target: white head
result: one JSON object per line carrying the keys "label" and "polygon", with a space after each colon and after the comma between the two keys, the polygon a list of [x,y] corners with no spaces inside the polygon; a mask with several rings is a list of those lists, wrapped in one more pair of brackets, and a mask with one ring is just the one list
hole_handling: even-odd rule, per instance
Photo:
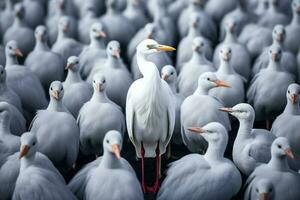
{"label": "white head", "polygon": [[58,24],[58,28],[59,32],[66,33],[68,33],[69,32],[70,24],[71,23],[70,18],[66,16],[61,16],[63,17],[60,17]]}
{"label": "white head", "polygon": [[198,14],[194,13],[193,12],[190,16],[189,23],[190,28],[198,29],[197,28],[199,27],[200,23],[200,16]]}
{"label": "white head", "polygon": [[253,198],[260,200],[264,200],[273,199],[273,196],[275,192],[274,189],[274,187],[271,181],[267,179],[263,178],[258,180],[253,184],[255,194],[254,195],[255,197]]}
{"label": "white head", "polygon": [[236,31],[237,27],[237,23],[235,19],[233,18],[228,18],[225,22],[225,28],[226,32],[228,32],[234,34]]}
{"label": "white head", "polygon": [[208,91],[209,90],[216,87],[221,87],[230,88],[231,86],[227,83],[218,79],[216,75],[212,72],[206,72],[201,75],[200,76],[198,80],[198,88],[202,88]]}
{"label": "white head", "polygon": [[195,37],[193,40],[192,47],[193,51],[199,53],[199,54],[204,52],[206,44],[205,45],[205,41],[203,37]]}
{"label": "white head", "polygon": [[68,58],[67,63],[67,67],[66,65],[65,69],[71,70],[75,72],[78,72],[79,70],[79,58],[76,56],[72,56]]}
{"label": "white head", "polygon": [[93,24],[92,25],[90,29],[90,38],[93,39],[99,39],[106,38],[107,36],[104,30],[104,28],[102,24],[103,23],[97,22]]}
{"label": "white head", "polygon": [[175,48],[168,46],[159,44],[159,43],[154,40],[150,39],[144,39],[137,47],[137,51],[139,54],[148,55],[163,51],[172,51],[176,50]]}
{"label": "white head", "polygon": [[53,81],[50,86],[49,88],[49,92],[50,98],[58,101],[62,100],[64,94],[64,90],[63,85],[60,81]]}
{"label": "white head", "polygon": [[37,140],[35,136],[32,132],[26,132],[24,133],[23,133],[20,140],[21,140],[21,144],[19,157],[20,159],[25,156],[32,157],[30,156],[34,156],[37,150]]}
{"label": "white head", "polygon": [[146,38],[148,39],[152,39],[154,38],[157,31],[157,28],[155,24],[153,23],[148,23],[147,25],[146,23],[144,30],[145,28]]}
{"label": "white head", "polygon": [[12,40],[13,41],[9,41],[6,45],[5,50],[6,56],[11,57],[23,57],[23,55],[19,48],[18,49],[18,45],[16,41]]}
{"label": "white head", "polygon": [[286,31],[284,26],[282,25],[276,25],[273,29],[272,35],[273,39],[274,40],[278,41],[280,43],[284,42],[284,40],[286,36]]}
{"label": "white head", "polygon": [[279,62],[281,60],[282,50],[279,46],[275,45],[277,46],[271,46],[269,49],[269,59],[270,59],[275,62]]}
{"label": "white head", "polygon": [[103,146],[104,152],[108,152],[114,154],[118,160],[119,158],[120,160],[121,156],[120,154],[122,147],[122,143],[123,141],[121,133],[115,130],[112,130],[107,132],[103,140]]}
{"label": "white head", "polygon": [[273,142],[271,147],[271,151],[272,157],[274,156],[278,158],[285,158],[287,156],[291,158],[292,159],[294,159],[294,155],[290,146],[288,139],[284,137],[277,137]]}
{"label": "white head", "polygon": [[107,55],[110,56],[114,57],[115,58],[120,58],[120,54],[121,50],[120,43],[118,41],[114,40],[110,41],[107,45],[106,52],[107,50]]}
{"label": "white head", "polygon": [[292,8],[294,12],[295,13],[300,14],[300,0],[293,0],[292,3]]}
{"label": "white head", "polygon": [[244,103],[240,103],[231,108],[220,108],[219,110],[223,112],[226,112],[237,118],[239,120],[244,120],[253,123],[255,119],[255,112],[253,108],[250,104]]}
{"label": "white head", "polygon": [[300,87],[300,85],[299,85],[295,83],[289,85],[286,93],[287,101],[289,101],[293,104],[299,104]]}
{"label": "white head", "polygon": [[24,3],[19,3],[15,4],[14,8],[15,16],[18,18],[24,18],[25,12],[25,8],[23,4]]}
{"label": "white head", "polygon": [[177,73],[175,68],[171,65],[168,65],[164,66],[161,70],[161,78],[167,82],[169,84],[175,84],[177,80]]}
{"label": "white head", "polygon": [[47,29],[44,25],[40,25],[36,27],[35,32],[35,37],[37,41],[46,42],[47,42],[48,37],[47,33]]}
{"label": "white head", "polygon": [[231,60],[232,54],[232,49],[228,46],[222,46],[219,52],[219,56],[220,60],[223,60],[229,62]]}
{"label": "white head", "polygon": [[104,75],[100,73],[98,73],[94,75],[93,80],[93,84],[94,92],[101,92],[105,91],[106,87],[106,79]]}

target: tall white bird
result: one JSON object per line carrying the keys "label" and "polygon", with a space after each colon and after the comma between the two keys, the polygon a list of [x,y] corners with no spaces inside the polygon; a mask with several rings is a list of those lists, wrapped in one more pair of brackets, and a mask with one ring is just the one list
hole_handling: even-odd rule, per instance
{"label": "tall white bird", "polygon": [[[141,42],[137,47],[137,58],[138,66],[143,78],[136,80],[130,87],[128,91],[126,107],[126,117],[128,133],[131,140],[135,147],[137,156],[142,159],[142,188],[145,193],[146,191],[153,192],[157,192],[159,185],[159,178],[160,174],[158,169],[160,165],[160,156],[165,153],[166,147],[171,139],[175,123],[175,101],[174,96],[170,88],[166,82],[160,78],[160,75],[158,70],[154,63],[148,61],[147,56],[162,51],[174,51],[175,48],[157,43],[155,40],[147,39]],[[144,180],[144,157],[156,157],[156,179],[153,187],[146,188]]]}

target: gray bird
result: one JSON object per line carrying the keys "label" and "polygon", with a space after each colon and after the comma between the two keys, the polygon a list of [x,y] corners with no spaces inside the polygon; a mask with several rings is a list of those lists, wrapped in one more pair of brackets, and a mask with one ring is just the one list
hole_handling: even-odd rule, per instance
{"label": "gray bird", "polygon": [[208,147],[206,152],[204,155],[192,154],[186,156],[172,163],[167,171],[167,175],[158,193],[157,199],[160,200],[169,200],[167,199],[178,200],[184,199],[187,197],[192,200],[201,199],[220,199],[229,200],[238,193],[242,185],[241,175],[235,165],[228,159],[223,156],[228,142],[228,134],[224,126],[219,123],[213,122],[206,125],[202,128],[191,128],[189,129],[195,133],[192,134],[200,134],[208,143]]}
{"label": "gray bird", "polygon": [[6,56],[6,67],[5,65],[7,76],[7,86],[13,90],[20,98],[22,103],[23,109],[23,113],[26,119],[30,122],[33,117],[37,109],[44,109],[47,105],[47,101],[46,96],[41,83],[36,75],[29,69],[22,65],[19,65],[17,58],[19,56],[23,56],[22,52],[19,50],[18,45],[16,41],[9,41],[6,46],[5,50]]}
{"label": "gray bird", "polygon": [[42,167],[36,164],[37,139],[31,135],[33,133],[26,133],[21,139],[20,156],[19,154],[20,162],[20,169],[18,177],[16,181],[14,192],[12,198],[14,200],[23,200],[28,199],[37,200],[41,199],[50,200],[55,200],[66,199],[75,200],[76,198],[72,193],[68,187],[66,186],[65,182],[61,180],[61,176],[59,176],[51,170]]}
{"label": "gray bird", "polygon": [[112,130],[107,132],[103,141],[103,147],[104,151],[103,156],[92,162],[88,164],[81,170],[75,175],[68,185],[72,192],[76,195],[78,199],[94,200],[95,199],[109,199],[113,200],[126,199],[142,200],[144,199],[142,191],[139,182],[133,169],[130,165],[125,159],[121,157],[120,152],[122,148],[122,143],[123,141],[121,133],[115,130]]}
{"label": "gray bird", "polygon": [[[300,113],[299,102],[300,98],[299,94],[300,90],[300,86],[299,85],[294,83],[295,84],[290,84],[286,92],[286,96],[287,102],[286,106],[284,110],[275,120],[272,125],[271,133],[278,137],[285,137],[288,139],[291,146],[295,152],[296,155],[300,155],[300,146],[298,142],[296,142],[300,139],[300,135],[298,132],[298,124],[300,121]],[[297,172],[300,168],[300,161],[298,157],[294,158],[296,159],[288,159],[290,167]]]}
{"label": "gray bird", "polygon": [[24,17],[24,20],[28,26],[34,29],[39,25],[45,24],[44,23],[44,19],[46,14],[42,4],[39,1],[35,0],[24,0],[23,2],[25,10],[26,10]]}
{"label": "gray bird", "polygon": [[236,6],[238,2],[239,1],[233,0],[229,0],[225,1],[221,0],[209,0],[206,5],[205,7],[205,11],[214,19],[214,21],[220,22],[225,15],[229,12],[233,10]]}
{"label": "gray bird", "polygon": [[283,111],[286,101],[285,94],[289,84],[294,83],[294,78],[288,73],[284,71],[280,68],[280,64],[281,56],[282,51],[280,47],[274,46],[269,49],[269,63],[267,68],[263,69],[257,74],[254,77],[251,81],[250,85],[247,92],[247,102],[253,106],[255,110],[256,114],[256,120],[258,121],[267,120],[267,129],[269,129],[268,120],[274,119],[275,117]]}
{"label": "gray bird", "polygon": [[[12,199],[13,194],[15,189],[15,185],[20,172],[21,164],[20,157],[21,153],[19,151],[6,158],[3,164],[0,169],[0,185],[1,183],[0,191],[1,199],[8,200]],[[52,172],[62,183],[65,183],[64,179],[48,158],[48,157],[43,154],[35,151],[38,145],[36,138],[32,132],[25,132],[21,137],[21,150],[28,144],[27,150],[30,155],[34,154],[34,159],[32,160],[35,166],[45,169]],[[24,154],[26,150],[23,150]],[[19,148],[20,150],[20,145]]]}
{"label": "gray bird", "polygon": [[4,34],[8,28],[12,25],[14,21],[13,4],[11,1],[12,0],[5,0],[4,5],[4,9],[1,11],[0,16],[1,17],[0,24],[0,30],[2,34],[0,35],[4,35]]}
{"label": "gray bird", "polygon": [[34,50],[28,55],[25,61],[25,65],[32,71],[36,74],[42,84],[45,91],[47,91],[51,83],[56,80],[61,81],[63,80],[64,72],[63,59],[59,54],[52,52],[47,43],[48,39],[48,32],[45,26],[41,25],[36,28],[35,33],[36,42]]}
{"label": "gray bird", "polygon": [[58,81],[54,81],[50,86],[49,91],[50,101],[47,110],[39,110],[36,115],[31,124],[30,130],[35,133],[36,136],[39,143],[38,151],[46,155],[61,172],[64,172],[74,166],[78,154],[79,148],[79,129],[76,123],[75,119],[68,111],[62,102],[64,91],[62,83]]}
{"label": "gray bird", "polygon": [[3,37],[3,43],[6,44],[10,41],[13,40],[17,41],[18,44],[25,56],[28,55],[29,52],[33,50],[35,42],[34,33],[34,31],[30,28],[29,28],[24,20],[25,10],[23,3],[19,3],[14,6],[14,10],[15,16],[13,24],[7,29]]}
{"label": "gray bird", "polygon": [[90,31],[90,42],[89,46],[85,47],[79,56],[80,66],[80,73],[82,77],[85,80],[87,78],[91,71],[93,67],[97,65],[98,62],[102,63],[107,56],[106,51],[106,47],[105,40],[107,36],[104,30],[102,23],[98,22],[92,25],[89,31]]}
{"label": "gray bird", "polygon": [[214,88],[209,91],[209,94],[219,99],[223,102],[225,106],[233,106],[244,101],[245,93],[244,82],[246,82],[246,79],[242,76],[238,74],[235,70],[232,65],[231,60],[233,56],[236,52],[232,50],[231,45],[227,46],[228,45],[223,45],[219,50],[219,55],[220,65],[218,69],[215,73],[218,78],[230,84],[232,88]]}
{"label": "gray bird", "polygon": [[126,102],[127,93],[129,88],[133,81],[131,75],[123,61],[120,57],[121,49],[119,42],[113,40],[108,43],[106,51],[107,51],[107,58],[105,62],[94,67],[87,79],[88,82],[92,82],[93,76],[98,73],[100,73],[104,75],[108,84],[106,89],[108,97],[117,104],[123,108],[125,108]]}
{"label": "gray bird", "polygon": [[177,67],[178,71],[180,71],[178,79],[178,88],[180,93],[186,97],[193,94],[199,84],[197,84],[199,76],[205,72],[212,72],[216,70],[212,63],[208,61],[204,54],[205,47],[206,43],[205,44],[205,39],[201,37],[197,37],[193,39],[192,50],[193,50],[193,54],[190,60],[182,65],[182,67],[178,66]]}
{"label": "gray bird", "polygon": [[296,172],[292,171],[288,165],[287,161],[287,157],[294,158],[294,154],[293,153],[290,145],[287,139],[283,137],[278,137],[280,138],[275,139],[271,147],[271,152],[272,158],[267,164],[263,164],[256,168],[252,174],[248,178],[245,187],[246,188],[245,192],[245,196],[250,196],[256,185],[259,180],[263,179],[267,179],[273,186],[274,194],[273,199],[276,200],[287,199],[292,200],[296,200],[300,197],[300,192],[298,188],[300,187],[300,175]]}
{"label": "gray bird", "polygon": [[220,108],[225,106],[217,98],[213,97],[208,94],[210,89],[217,87],[225,87],[229,89],[230,85],[222,81],[217,79],[216,75],[212,72],[204,72],[199,78],[198,83],[198,87],[193,94],[187,97],[183,102],[181,108],[181,132],[182,138],[184,143],[191,152],[202,152],[207,148],[207,143],[201,135],[196,135],[187,129],[191,126],[203,126],[208,123],[213,122],[218,122],[224,125],[227,130],[231,130],[231,127],[228,114],[216,112]]}
{"label": "gray bird", "polygon": [[251,189],[251,191],[247,192],[244,196],[244,200],[257,200],[257,199],[261,200],[265,200],[269,199],[271,200],[275,200],[274,196],[275,194],[273,183],[268,179],[263,178],[256,181],[256,182],[252,184]]}
{"label": "gray bird", "polygon": [[256,167],[263,163],[267,163],[271,159],[271,155],[270,151],[272,143],[276,137],[267,130],[263,129],[253,129],[253,125],[255,120],[255,112],[251,105],[243,103],[238,104],[231,108],[220,108],[220,111],[226,112],[230,114],[238,119],[240,123],[236,138],[233,145],[232,154],[233,160],[235,164],[240,170],[244,174],[248,176],[253,172]]}
{"label": "gray bird", "polygon": [[[90,100],[83,105],[79,112],[77,120],[78,125],[80,129],[80,149],[84,154],[88,154],[101,155],[102,151],[101,145],[104,137],[107,131],[112,130],[118,130],[123,136],[125,131],[125,118],[121,110],[121,108],[114,103],[107,97],[106,92],[109,83],[106,80],[105,76],[101,74],[95,74],[93,80],[94,93]],[[101,119],[101,123],[99,123],[99,119]]]}
{"label": "gray bird", "polygon": [[146,25],[149,21],[148,17],[147,17],[145,9],[142,0],[127,0],[127,4],[126,8],[123,12],[123,14],[127,19],[131,21],[136,30],[139,30]]}
{"label": "gray bird", "polygon": [[67,77],[63,83],[64,89],[64,95],[62,101],[63,103],[70,112],[74,117],[75,118],[77,118],[80,109],[83,105],[85,103],[91,98],[93,91],[91,85],[82,80],[79,73],[79,61],[78,57],[74,56],[71,56],[68,60],[68,62],[66,68],[68,71]]}
{"label": "gray bird", "polygon": [[65,16],[59,19],[58,26],[58,34],[56,42],[54,43],[52,47],[52,51],[60,55],[61,55],[62,58],[64,62],[64,66],[66,64],[67,60],[70,56],[77,56],[82,52],[83,46],[82,44],[69,36],[69,29],[71,22],[70,18]]}
{"label": "gray bird", "polygon": [[224,40],[220,43],[218,45],[215,49],[213,58],[213,62],[216,67],[220,66],[220,58],[219,54],[220,50],[221,49],[225,46],[227,46],[231,48],[232,52],[232,56],[230,60],[230,64],[236,72],[242,76],[243,76],[247,81],[250,76],[251,70],[251,60],[250,55],[246,47],[237,40],[237,26],[238,26],[237,22],[235,18],[228,18],[226,22],[224,22],[224,27],[226,35]]}

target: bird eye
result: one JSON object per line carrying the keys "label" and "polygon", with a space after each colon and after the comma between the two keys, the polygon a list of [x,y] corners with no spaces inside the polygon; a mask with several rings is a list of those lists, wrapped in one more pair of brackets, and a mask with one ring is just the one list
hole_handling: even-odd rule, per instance
{"label": "bird eye", "polygon": [[290,94],[290,91],[288,89],[288,94]]}
{"label": "bird eye", "polygon": [[1,71],[1,74],[5,73],[3,72],[5,71]]}
{"label": "bird eye", "polygon": [[9,45],[9,49],[12,49],[11,45],[10,47]]}
{"label": "bird eye", "polygon": [[229,50],[229,53],[231,53],[231,50]]}
{"label": "bird eye", "polygon": [[50,89],[51,90],[53,90],[52,86]]}
{"label": "bird eye", "polygon": [[93,82],[96,83],[95,79]]}
{"label": "bird eye", "polygon": [[105,81],[107,80],[103,80],[103,83],[107,82]]}
{"label": "bird eye", "polygon": [[175,72],[171,72],[171,75],[175,74],[173,73]]}
{"label": "bird eye", "polygon": [[206,79],[209,81],[212,79],[208,78]]}
{"label": "bird eye", "polygon": [[280,145],[276,145],[279,147],[277,148],[282,148],[282,146]]}
{"label": "bird eye", "polygon": [[36,143],[37,142],[33,142],[32,145],[34,146]]}
{"label": "bird eye", "polygon": [[62,92],[63,88],[63,86],[61,89]]}
{"label": "bird eye", "polygon": [[109,143],[109,140],[107,138],[106,143]]}
{"label": "bird eye", "polygon": [[256,188],[256,192],[259,192],[258,188]]}

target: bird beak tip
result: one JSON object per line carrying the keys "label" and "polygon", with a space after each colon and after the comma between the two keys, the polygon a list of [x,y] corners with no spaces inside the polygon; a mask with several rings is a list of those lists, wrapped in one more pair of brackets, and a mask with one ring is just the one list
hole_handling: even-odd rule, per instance
{"label": "bird beak tip", "polygon": [[189,127],[188,130],[193,133],[199,133],[200,134],[204,132],[204,129],[200,127]]}

